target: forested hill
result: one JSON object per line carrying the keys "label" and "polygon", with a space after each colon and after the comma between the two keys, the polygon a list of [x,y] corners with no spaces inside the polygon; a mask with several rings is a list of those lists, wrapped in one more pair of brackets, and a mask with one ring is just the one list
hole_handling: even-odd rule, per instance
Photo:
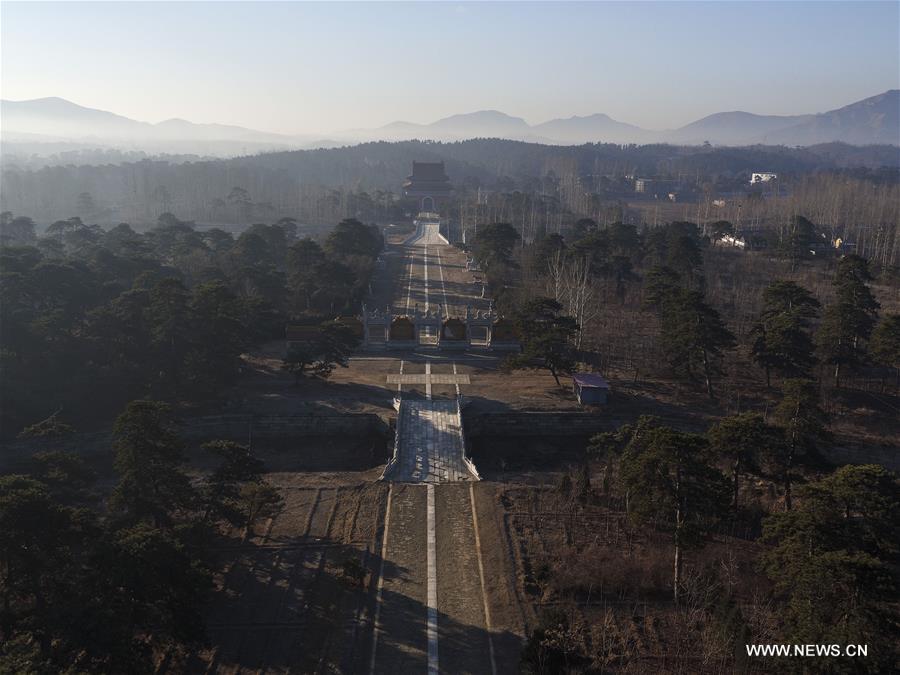
{"label": "forested hill", "polygon": [[554,146],[494,139],[477,139],[455,143],[411,141],[392,143],[378,142],[340,148],[273,153],[223,160],[176,163],[150,160],[98,166],[55,166],[32,170],[4,165],[0,187],[0,210],[29,215],[44,224],[76,215],[95,223],[112,224],[124,221],[138,226],[155,222],[160,213],[175,212],[179,217],[204,222],[238,222],[242,204],[253,203],[255,212],[246,216],[267,221],[273,216],[318,217],[316,212],[309,214],[308,203],[322,199],[323,190],[399,192],[402,181],[410,172],[412,161],[445,161],[448,173],[457,187],[531,191],[539,188],[544,176],[625,175],[694,178],[698,180],[745,176],[754,171],[774,171],[787,177],[849,167],[900,167],[900,150],[890,146],[859,147],[837,144],[798,148],[763,146],[736,148],[656,145],[634,146],[591,144],[580,146]]}
{"label": "forested hill", "polygon": [[760,170],[760,165],[781,173],[804,173],[837,168],[900,166],[900,150],[892,146],[856,146],[834,143],[802,148],[790,148],[781,146],[715,147],[698,146],[589,144],[578,146],[558,146],[499,139],[475,139],[452,143],[423,141],[377,142],[345,147],[264,154],[227,160],[228,164],[294,172],[302,179],[330,186],[359,186],[365,189],[395,190],[409,173],[412,161],[445,161],[449,175],[457,181],[476,180],[486,187],[504,177],[523,182],[549,173],[573,169],[580,174],[630,173],[649,176],[700,172],[705,175],[723,173],[736,174]]}

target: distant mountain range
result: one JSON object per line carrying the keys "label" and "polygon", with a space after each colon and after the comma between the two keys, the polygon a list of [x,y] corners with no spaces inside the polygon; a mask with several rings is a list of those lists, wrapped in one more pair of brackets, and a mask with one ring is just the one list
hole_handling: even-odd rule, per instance
{"label": "distant mountain range", "polygon": [[236,126],[217,124],[200,124],[177,118],[154,124],[139,121],[110,112],[81,106],[61,98],[52,97],[23,101],[0,100],[0,130],[5,145],[20,145],[37,146],[41,143],[58,144],[64,142],[80,147],[112,147],[164,152],[196,153],[203,155],[231,155],[305,147],[317,138],[292,136],[259,131]]}
{"label": "distant mountain range", "polygon": [[366,139],[403,140],[414,138],[436,140],[460,140],[476,137],[497,137],[515,140],[561,144],[581,144],[590,142],[631,143],[643,144],[660,143],[695,145],[706,143],[731,146],[759,144],[786,145],[812,145],[831,142],[843,142],[857,145],[880,144],[900,145],[900,90],[890,90],[882,94],[825,113],[790,116],[761,115],[740,111],[716,113],[674,130],[650,130],[615,120],[604,114],[557,119],[531,126],[525,120],[492,110],[452,116],[429,124],[396,122],[374,130],[354,130],[352,134]]}
{"label": "distant mountain range", "polygon": [[552,120],[532,126],[523,119],[492,110],[450,116],[429,124],[398,121],[376,129],[358,129],[329,134],[329,141],[320,136],[294,136],[263,132],[237,126],[197,123],[175,118],[155,124],[141,122],[106,111],[84,107],[60,98],[45,98],[26,101],[0,101],[0,128],[5,152],[38,152],[41,144],[71,143],[81,147],[110,147],[140,149],[150,152],[192,152],[205,155],[226,156],[278,150],[323,147],[377,140],[397,141],[413,139],[451,141],[473,138],[496,138],[565,145],[595,142],[647,144],[651,143],[733,145],[812,145],[836,141],[857,145],[888,144],[900,146],[900,90],[892,90],[825,113],[788,116],[761,115],[739,111],[715,113],[677,129],[660,131],[644,129],[601,114]]}

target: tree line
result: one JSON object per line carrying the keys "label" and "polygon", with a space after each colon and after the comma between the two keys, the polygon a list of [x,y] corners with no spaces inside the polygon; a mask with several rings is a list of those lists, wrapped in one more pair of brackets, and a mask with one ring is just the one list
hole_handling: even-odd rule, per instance
{"label": "tree line", "polygon": [[[821,192],[825,185],[812,174],[841,171],[844,166],[886,167],[892,181],[884,195],[859,189],[841,191],[840,208],[823,213],[823,221],[838,226],[839,220],[824,220],[840,213],[853,213],[853,225],[893,224],[890,196],[896,192],[896,152],[887,146],[859,148],[837,144],[802,149],[778,147],[716,148],[646,145],[587,144],[580,146],[552,146],[495,139],[478,139],[454,143],[419,142],[367,143],[351,147],[272,153],[226,160],[184,161],[157,158],[87,166],[61,165],[31,169],[5,164],[0,180],[3,210],[29,214],[45,223],[72,214],[106,223],[125,221],[140,225],[151,223],[162,213],[171,210],[197,222],[246,222],[292,216],[305,223],[332,224],[343,218],[397,217],[402,210],[396,197],[413,161],[444,161],[456,187],[469,207],[477,204],[478,189],[503,196],[512,211],[516,193],[552,198],[574,217],[598,217],[601,203],[610,203],[634,190],[626,176],[678,178],[703,190],[708,195],[744,192],[751,172],[764,168],[778,173],[786,183],[810,175],[812,189]],[[534,217],[530,203],[525,212],[501,214],[498,220],[520,224],[520,216],[528,222]],[[74,211],[84,193],[92,195],[94,213]],[[811,195],[810,187],[797,183],[797,194]],[[805,197],[791,208],[802,209],[811,202]],[[870,177],[863,172],[862,187],[871,187]],[[872,200],[885,208],[867,209]],[[393,205],[385,200],[388,193],[395,193]]]}
{"label": "tree line", "polygon": [[225,440],[207,442],[202,449],[216,467],[202,478],[187,472],[185,445],[178,434],[171,406],[158,401],[132,400],[115,422],[111,452],[117,483],[110,494],[66,440],[72,429],[57,419],[31,431],[53,440],[54,450],[39,453],[17,472],[0,477],[0,671],[21,673],[151,673],[161,653],[206,642],[205,611],[213,587],[211,545],[230,528],[234,537],[247,538],[261,519],[276,514],[284,504],[276,489],[263,478],[263,463],[244,446]]}
{"label": "tree line", "polygon": [[[659,348],[668,373],[679,380],[701,383],[710,398],[715,399],[715,382],[723,374],[723,362],[738,347],[745,349],[771,386],[773,374],[783,378],[814,378],[817,366],[831,368],[833,386],[840,386],[842,373],[874,364],[897,375],[900,370],[900,314],[879,315],[880,306],[871,288],[873,277],[867,260],[852,254],[837,258],[831,284],[835,299],[824,308],[808,289],[792,280],[775,279],[762,289],[762,305],[744,344],[740,344],[724,318],[708,299],[703,257],[711,242],[694,223],[678,221],[640,232],[636,226],[616,223],[604,228],[583,218],[564,236],[550,233],[523,249],[519,233],[510,223],[481,225],[470,250],[484,269],[498,306],[516,323],[523,338],[523,352],[508,363],[513,366],[542,365],[555,375],[572,370],[599,311],[600,283],[610,287],[621,306],[626,304],[626,290],[640,298],[639,307],[654,316]],[[787,232],[773,252],[796,266],[812,259],[810,241],[816,239],[811,222],[796,216],[796,227]],[[732,224],[721,222],[712,229],[727,232]]]}
{"label": "tree line", "polygon": [[[602,467],[602,488],[594,489],[587,463],[578,471],[575,482],[565,473],[556,488],[561,495],[584,506],[603,499],[610,507],[623,510],[628,525],[661,535],[670,547],[670,607],[690,618],[685,639],[694,639],[707,652],[720,647],[723,663],[737,670],[746,667],[744,645],[775,634],[779,644],[868,645],[864,672],[893,672],[896,662],[897,593],[900,525],[900,483],[895,475],[878,465],[842,466],[828,474],[815,450],[827,435],[827,417],[818,405],[815,390],[804,381],[791,380],[770,424],[757,414],[741,414],[723,418],[704,433],[689,433],[666,426],[655,417],[643,416],[634,424],[592,437],[586,457]],[[754,610],[733,583],[722,583],[720,571],[694,560],[689,577],[686,573],[688,556],[697,556],[709,541],[728,532],[728,525],[748,516],[739,496],[760,490],[760,483],[777,485],[790,475],[797,479],[802,475],[810,479],[798,487],[796,504],[786,499],[783,508],[763,515],[757,535],[763,546],[753,563],[771,584],[770,608],[776,623],[765,627],[754,624]],[[522,670],[533,674],[588,670],[595,658],[580,639],[570,614],[546,610],[522,651]],[[859,661],[819,655],[802,663],[817,672],[856,672]],[[616,651],[604,654],[610,663],[628,664],[630,656]],[[787,660],[774,666],[792,671],[799,663]],[[794,454],[799,444],[806,448],[801,462]]]}
{"label": "tree line", "polygon": [[383,244],[379,229],[353,220],[343,221],[321,241],[297,237],[297,222],[285,218],[271,225],[255,224],[236,237],[220,229],[201,230],[166,213],[152,230],[140,234],[124,223],[107,230],[75,218],[54,222],[40,238],[30,218],[4,213],[0,225],[0,332],[3,387],[0,406],[3,434],[9,437],[28,425],[57,413],[64,419],[102,420],[129,400],[145,397],[189,404],[222,395],[242,369],[241,354],[266,340],[283,339],[285,323],[295,317],[316,323],[357,312]]}
{"label": "tree line", "polygon": [[[761,302],[741,340],[710,297],[707,258],[715,237],[733,230],[730,222],[713,223],[711,237],[694,223],[677,221],[649,230],[617,222],[605,227],[585,218],[561,234],[549,233],[524,246],[517,228],[507,223],[481,225],[469,248],[484,270],[500,308],[518,326],[523,351],[507,360],[508,368],[544,368],[555,377],[579,369],[596,343],[585,338],[598,327],[601,296],[611,303],[603,317],[628,309],[645,318],[656,334],[662,373],[717,398],[726,360],[741,350],[757,368],[773,406],[763,414],[746,412],[719,418],[705,433],[688,432],[650,416],[592,439],[575,489],[570,478],[560,490],[594,500],[588,465],[600,465],[609,508],[624,510],[629,521],[640,529],[664,533],[671,545],[671,596],[677,607],[683,598],[685,559],[736,523],[744,523],[765,547],[756,562],[773,583],[779,624],[786,642],[882,645],[867,663],[876,672],[888,672],[896,656],[889,636],[896,628],[898,508],[900,489],[895,475],[876,465],[832,467],[825,458],[833,439],[821,398],[824,384],[840,387],[847,372],[875,367],[896,377],[900,371],[900,314],[882,314],[868,260],[853,254],[833,256],[827,299],[821,301],[797,280],[769,277],[761,289]],[[523,666],[530,672],[563,672],[580,658],[552,638],[568,632],[570,618],[553,616],[537,627],[525,649]],[[770,250],[748,255],[775,258],[783,270],[825,266],[813,248],[820,229],[799,215]],[[756,497],[762,492],[779,506],[765,512]],[[736,598],[730,598],[731,612],[741,612]],[[890,273],[881,282],[895,288]]]}

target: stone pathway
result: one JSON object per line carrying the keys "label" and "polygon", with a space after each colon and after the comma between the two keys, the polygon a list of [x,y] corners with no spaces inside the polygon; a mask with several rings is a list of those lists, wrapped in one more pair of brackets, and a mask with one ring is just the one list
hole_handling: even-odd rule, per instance
{"label": "stone pathway", "polygon": [[468,374],[391,374],[387,375],[386,380],[388,384],[466,384],[471,384],[470,377]]}
{"label": "stone pathway", "polygon": [[433,400],[417,401],[403,399],[398,414],[398,440],[396,461],[388,469],[385,475],[386,479],[399,482],[439,483],[478,480],[477,475],[464,458],[465,454],[458,401],[452,400]]}

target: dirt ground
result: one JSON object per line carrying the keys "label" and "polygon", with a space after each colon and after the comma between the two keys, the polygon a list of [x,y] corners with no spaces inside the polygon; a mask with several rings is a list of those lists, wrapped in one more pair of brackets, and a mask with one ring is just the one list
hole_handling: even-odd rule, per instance
{"label": "dirt ground", "polygon": [[[218,673],[363,672],[373,600],[369,580],[377,573],[377,542],[387,491],[386,484],[372,482],[373,475],[347,473],[326,475],[287,473],[273,473],[267,478],[277,485],[286,503],[283,512],[260,526],[244,539],[238,531],[226,532],[215,552],[219,562],[213,604],[208,619],[210,646],[186,655],[170,655],[161,672],[195,672]],[[342,573],[347,560],[357,560],[366,572],[366,580],[360,585]]]}
{"label": "dirt ground", "polygon": [[[766,613],[772,588],[755,565],[759,548],[733,528],[718,535],[701,551],[688,551],[685,563],[686,600],[677,608],[671,601],[672,545],[664,533],[640,531],[630,527],[621,508],[606,506],[600,490],[585,504],[561,494],[554,483],[559,475],[543,474],[541,485],[516,483],[483,485],[483,497],[495,500],[515,581],[514,588],[525,624],[532,630],[549,613],[565,615],[572,630],[568,639],[590,658],[581,666],[624,673],[709,673],[732,672],[737,666],[730,651],[722,651],[723,637],[716,617],[705,609],[715,597],[742,612],[753,636],[764,641],[771,617]],[[743,664],[744,672],[758,672],[763,664]]]}

